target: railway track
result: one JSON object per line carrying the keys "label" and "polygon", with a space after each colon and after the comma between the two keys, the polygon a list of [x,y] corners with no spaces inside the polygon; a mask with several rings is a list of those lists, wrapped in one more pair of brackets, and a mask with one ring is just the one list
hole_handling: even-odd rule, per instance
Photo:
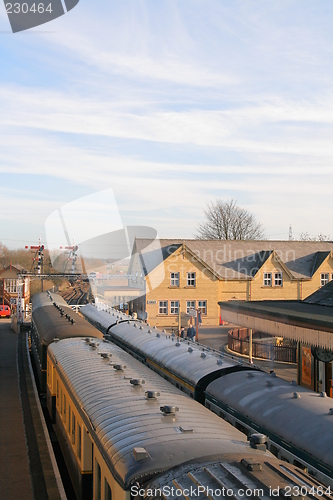
{"label": "railway track", "polygon": [[61,295],[68,304],[72,305],[76,305],[83,304],[87,303],[87,297],[89,288],[89,284],[81,284],[79,285],[75,285],[72,289],[64,291]]}

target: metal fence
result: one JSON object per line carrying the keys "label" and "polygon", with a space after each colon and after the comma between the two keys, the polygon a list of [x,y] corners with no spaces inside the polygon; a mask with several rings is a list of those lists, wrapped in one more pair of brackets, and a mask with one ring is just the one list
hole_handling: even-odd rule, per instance
{"label": "metal fence", "polygon": [[[252,356],[258,358],[291,363],[296,363],[296,347],[290,346],[283,346],[275,345],[271,343],[258,342],[252,341]],[[245,355],[249,354],[249,339],[241,339],[233,336],[233,334],[229,332],[228,335],[228,348],[232,351]]]}

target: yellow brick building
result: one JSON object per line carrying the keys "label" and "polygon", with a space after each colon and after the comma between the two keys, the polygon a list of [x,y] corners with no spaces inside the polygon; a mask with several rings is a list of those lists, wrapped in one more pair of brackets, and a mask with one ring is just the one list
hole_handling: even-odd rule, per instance
{"label": "yellow brick building", "polygon": [[136,276],[136,285],[143,295],[130,303],[130,309],[138,314],[139,319],[148,317],[149,323],[160,327],[173,327],[177,329],[180,325],[186,327],[189,321],[188,309],[199,309],[203,325],[218,325],[220,320],[219,301],[240,300],[248,301],[269,300],[302,300],[333,279],[333,242],[256,241],[161,240],[153,242],[136,238],[129,272]]}

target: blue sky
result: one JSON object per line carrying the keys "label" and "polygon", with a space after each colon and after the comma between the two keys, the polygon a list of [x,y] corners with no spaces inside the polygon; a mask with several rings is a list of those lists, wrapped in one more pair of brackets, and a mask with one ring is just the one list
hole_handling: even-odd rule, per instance
{"label": "blue sky", "polygon": [[113,189],[124,224],[154,226],[161,237],[193,237],[208,202],[217,198],[237,200],[239,205],[253,212],[262,224],[269,239],[287,239],[290,223],[295,238],[305,231],[314,236],[320,232],[333,236],[332,223],[333,139],[333,42],[332,23],[333,5],[329,2],[291,1],[269,2],[265,1],[125,0],[119,2],[81,0],[72,11],[50,23],[26,32],[11,34],[4,6],[0,4],[0,195],[1,199],[0,240],[12,248],[34,243],[45,234],[45,220],[53,210],[80,197],[108,188]]}

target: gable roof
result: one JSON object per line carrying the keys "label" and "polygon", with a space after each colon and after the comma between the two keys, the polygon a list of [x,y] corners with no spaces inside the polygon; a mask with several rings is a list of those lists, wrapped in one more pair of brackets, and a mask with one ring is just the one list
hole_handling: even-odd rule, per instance
{"label": "gable roof", "polygon": [[317,251],[314,257],[312,271],[311,270],[311,275],[312,277],[324,262],[331,254],[331,251]]}
{"label": "gable roof", "polygon": [[313,304],[332,307],[333,305],[333,281],[330,281],[330,282],[306,298],[303,302],[310,304]]}
{"label": "gable roof", "polygon": [[7,271],[14,270],[12,271],[17,271],[17,274],[23,273],[27,273],[27,271],[24,267],[17,263],[18,264],[13,265],[9,265],[5,267],[1,270],[0,269],[0,274],[1,274]]}
{"label": "gable roof", "polygon": [[278,241],[264,240],[260,241],[244,240],[219,240],[163,239],[154,241],[136,238],[135,247],[140,256],[142,266],[145,274],[149,274],[161,261],[161,254],[163,261],[174,253],[183,244],[191,253],[195,255],[222,279],[251,279],[274,252],[274,257],[289,275],[297,279],[310,279],[314,273],[333,250],[333,242],[318,242],[308,241],[304,242],[292,241]]}

